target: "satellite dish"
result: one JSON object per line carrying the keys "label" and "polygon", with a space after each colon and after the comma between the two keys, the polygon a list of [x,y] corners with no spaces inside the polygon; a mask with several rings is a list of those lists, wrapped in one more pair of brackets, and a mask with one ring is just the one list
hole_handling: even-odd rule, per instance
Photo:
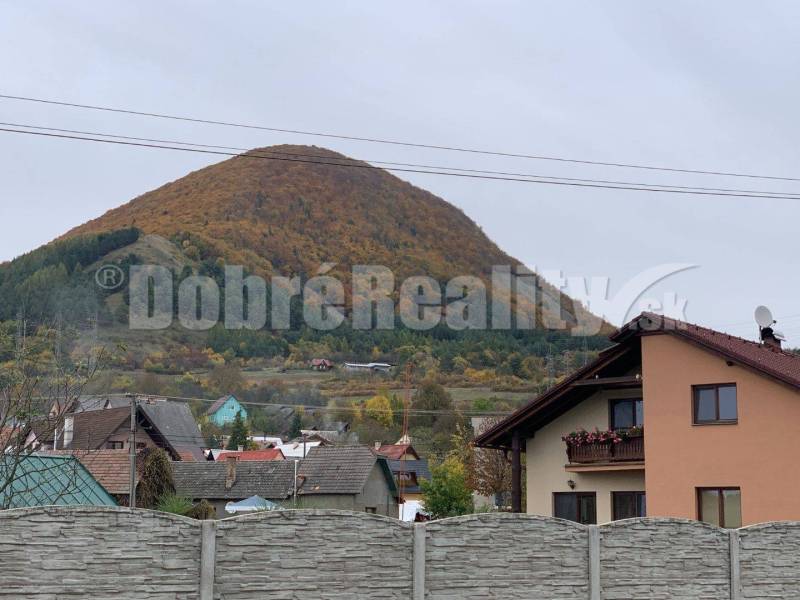
{"label": "satellite dish", "polygon": [[766,306],[760,305],[755,310],[755,319],[758,325],[762,328],[770,327],[775,321],[774,320],[771,312]]}

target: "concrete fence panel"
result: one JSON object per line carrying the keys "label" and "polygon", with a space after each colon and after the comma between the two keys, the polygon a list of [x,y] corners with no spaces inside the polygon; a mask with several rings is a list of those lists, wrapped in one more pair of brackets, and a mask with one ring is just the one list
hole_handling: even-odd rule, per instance
{"label": "concrete fence panel", "polygon": [[42,508],[0,511],[0,598],[19,600],[106,599],[129,600],[198,600],[198,578],[200,558],[200,530],[198,521],[157,512],[95,507],[46,507]]}
{"label": "concrete fence panel", "polygon": [[601,599],[608,600],[726,600],[731,599],[730,537],[727,531],[700,522],[675,519],[649,519],[645,518],[614,522],[600,527],[600,575]]}
{"label": "concrete fence panel", "polygon": [[227,600],[292,600],[296,599],[339,600],[408,600],[412,595],[413,538],[410,525],[385,517],[341,511],[300,510],[266,513],[224,520],[217,522],[215,585],[215,596]]}
{"label": "concrete fence panel", "polygon": [[151,511],[92,507],[44,507],[0,511],[0,600],[63,600],[91,598],[105,600],[484,600],[797,600],[800,596],[800,523],[770,523],[731,531],[692,521],[672,519],[635,519],[598,526],[585,526],[557,519],[524,515],[496,514],[474,515],[412,525],[385,517],[344,511],[310,510],[268,512],[217,521],[198,521]]}
{"label": "concrete fence panel", "polygon": [[751,599],[800,598],[800,522],[778,522],[752,526],[738,530],[741,578],[741,599]]}
{"label": "concrete fence panel", "polygon": [[485,514],[441,520],[426,525],[426,598],[430,600],[448,600],[500,598],[505,600],[532,599],[588,598],[588,577],[589,561],[587,528],[571,522],[537,516],[502,514]]}

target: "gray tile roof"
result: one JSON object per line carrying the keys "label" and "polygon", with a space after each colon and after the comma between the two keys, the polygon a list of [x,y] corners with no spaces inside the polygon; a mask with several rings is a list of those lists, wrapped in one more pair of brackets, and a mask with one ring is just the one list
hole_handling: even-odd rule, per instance
{"label": "gray tile roof", "polygon": [[236,500],[257,495],[269,500],[281,501],[291,496],[293,489],[294,467],[293,461],[238,461],[236,467],[236,480],[230,490],[225,489],[227,466],[225,461],[215,462],[172,462],[176,492],[181,495],[195,499],[229,499]]}
{"label": "gray tile roof", "polygon": [[300,493],[304,495],[319,494],[357,494],[362,491],[371,472],[376,463],[380,463],[388,477],[390,488],[394,488],[394,480],[385,458],[377,456],[371,449],[364,446],[318,446],[311,449],[305,459],[301,462],[299,473],[303,481]]}
{"label": "gray tile roof", "polygon": [[151,402],[145,401],[139,401],[139,408],[172,448],[179,454],[189,453],[197,460],[204,460],[203,450],[205,442],[197,424],[187,404],[182,402],[158,401]]}
{"label": "gray tile roof", "polygon": [[401,472],[410,473],[414,475],[417,483],[416,485],[405,484],[403,488],[403,493],[420,493],[421,490],[418,484],[422,479],[431,480],[431,475],[427,459],[421,459],[417,460],[389,460],[389,465],[393,473],[397,474]]}
{"label": "gray tile roof", "polygon": [[[225,489],[227,467],[225,460],[197,462],[173,462],[174,480],[177,494],[193,498],[220,499],[241,499],[256,495],[266,499],[280,501],[292,496],[294,485],[294,461],[238,461],[236,467],[236,481],[229,491]],[[397,488],[386,458],[375,455],[369,448],[362,446],[319,446],[309,450],[308,457],[298,463],[298,495],[354,495],[362,492],[370,474],[377,464],[382,470],[391,494],[397,496]]]}

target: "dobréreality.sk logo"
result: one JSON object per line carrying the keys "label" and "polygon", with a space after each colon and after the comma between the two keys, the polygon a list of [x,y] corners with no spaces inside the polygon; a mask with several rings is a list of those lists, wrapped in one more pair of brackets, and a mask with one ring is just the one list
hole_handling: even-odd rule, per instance
{"label": "dobr\u00e9reality.sk logo", "polygon": [[[256,275],[246,275],[242,266],[225,266],[223,289],[212,277],[192,275],[179,282],[176,295],[172,270],[160,265],[134,265],[128,270],[129,324],[131,329],[158,330],[170,327],[176,318],[188,330],[208,330],[221,321],[227,329],[291,329],[293,318],[301,317],[304,325],[317,330],[334,330],[348,320],[352,329],[393,329],[399,320],[405,327],[415,330],[429,330],[443,323],[453,330],[476,329],[530,329],[569,330],[574,335],[596,335],[606,322],[623,322],[633,309],[653,311],[678,320],[684,320],[687,301],[673,292],[664,293],[662,300],[643,297],[648,290],[668,277],[696,266],[682,263],[660,265],[642,272],[621,286],[613,297],[609,297],[610,281],[609,277],[563,277],[561,271],[544,271],[540,273],[523,266],[497,265],[485,280],[474,276],[457,276],[442,284],[429,276],[412,276],[398,282],[389,267],[374,265],[355,265],[349,275],[348,285],[330,274],[335,265],[325,262],[312,278],[274,276],[269,281]],[[108,291],[123,289],[124,273],[115,265],[105,265],[95,273],[96,284]]]}

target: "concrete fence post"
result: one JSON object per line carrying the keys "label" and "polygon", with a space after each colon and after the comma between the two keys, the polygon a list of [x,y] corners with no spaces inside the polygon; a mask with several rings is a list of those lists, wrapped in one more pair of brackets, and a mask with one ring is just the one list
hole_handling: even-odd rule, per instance
{"label": "concrete fence post", "polygon": [[201,548],[200,567],[199,590],[199,600],[213,600],[216,554],[216,521],[212,520],[203,520],[201,523]]}
{"label": "concrete fence post", "polygon": [[413,561],[412,566],[413,596],[413,600],[424,600],[425,596],[426,555],[426,528],[425,523],[415,523],[413,531]]}
{"label": "concrete fence post", "polygon": [[590,600],[601,600],[600,568],[600,531],[597,525],[588,525],[589,579]]}
{"label": "concrete fence post", "polygon": [[742,600],[741,572],[740,555],[740,536],[738,530],[729,530],[730,550],[730,596],[731,600]]}

